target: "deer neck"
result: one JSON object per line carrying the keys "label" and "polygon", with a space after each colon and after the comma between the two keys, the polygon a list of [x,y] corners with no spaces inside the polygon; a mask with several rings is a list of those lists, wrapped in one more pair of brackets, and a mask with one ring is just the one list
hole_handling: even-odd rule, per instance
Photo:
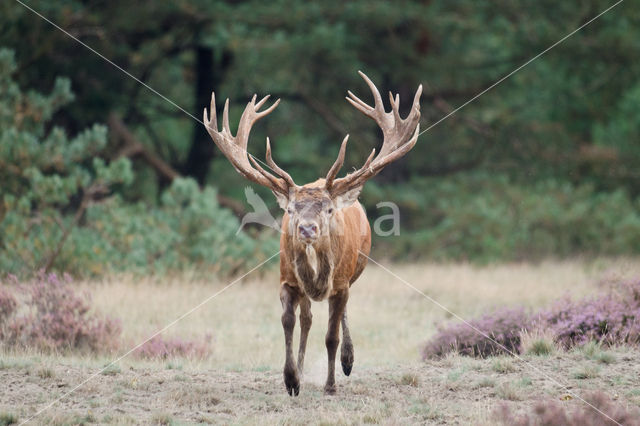
{"label": "deer neck", "polygon": [[334,257],[331,248],[331,242],[329,236],[323,236],[315,242],[311,244],[306,244],[295,241],[293,245],[294,253],[293,259],[294,263],[294,270],[296,277],[301,284],[305,292],[312,300],[319,301],[325,299],[332,288],[333,282]]}

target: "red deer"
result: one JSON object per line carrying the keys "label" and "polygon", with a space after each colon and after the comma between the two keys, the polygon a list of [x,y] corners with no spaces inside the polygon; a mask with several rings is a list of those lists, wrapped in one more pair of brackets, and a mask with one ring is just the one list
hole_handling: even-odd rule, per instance
{"label": "red deer", "polygon": [[[336,160],[325,177],[302,186],[295,184],[291,176],[274,162],[268,137],[266,144],[266,163],[273,173],[266,170],[247,152],[249,133],[254,123],[274,110],[279,103],[279,99],[264,111],[258,111],[268,101],[269,95],[257,102],[255,94],[241,116],[236,136],[231,133],[228,115],[229,99],[224,104],[222,130],[218,130],[214,92],[211,100],[209,120],[205,107],[203,122],[215,143],[239,173],[249,180],[271,189],[284,213],[280,246],[280,295],[283,311],[281,319],[285,337],[286,357],[284,368],[284,381],[288,394],[298,396],[308,334],[312,323],[311,300],[318,301],[328,299],[329,309],[328,329],[325,340],[328,356],[328,373],[324,389],[327,394],[335,394],[335,360],[339,339],[340,324],[342,328],[341,364],[344,374],[349,376],[355,358],[348,326],[346,308],[350,287],[364,270],[371,245],[371,233],[365,212],[357,199],[366,181],[376,175],[387,165],[405,155],[416,143],[419,133],[421,85],[417,89],[410,112],[406,119],[401,119],[399,111],[399,95],[390,95],[391,112],[386,112],[379,92],[371,80],[361,72],[374,97],[374,107],[369,106],[349,91],[347,100],[357,109],[377,123],[383,134],[383,143],[378,156],[373,150],[361,168],[341,178],[336,177],[344,161],[348,135],[343,140]],[[296,310],[299,305],[301,328],[297,364],[294,359],[292,344]]]}

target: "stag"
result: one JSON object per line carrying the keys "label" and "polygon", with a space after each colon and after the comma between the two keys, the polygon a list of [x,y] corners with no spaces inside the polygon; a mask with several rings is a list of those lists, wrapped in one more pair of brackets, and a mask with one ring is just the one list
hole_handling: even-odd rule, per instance
{"label": "stag", "polygon": [[[247,151],[248,138],[253,124],[273,111],[279,103],[279,98],[269,107],[261,111],[269,96],[257,102],[255,94],[242,113],[236,135],[232,135],[229,124],[229,99],[224,104],[222,129],[218,130],[215,97],[212,93],[209,118],[205,107],[203,121],[214,142],[240,174],[251,181],[271,189],[284,213],[281,228],[280,250],[280,298],[283,309],[281,320],[284,331],[286,354],[284,369],[284,381],[288,394],[298,396],[308,334],[312,323],[311,302],[328,299],[329,311],[328,329],[325,340],[328,356],[328,372],[324,391],[328,394],[335,394],[335,357],[340,340],[339,333],[342,326],[341,364],[344,374],[348,376],[351,372],[354,360],[354,351],[348,324],[346,307],[351,286],[358,278],[366,266],[371,244],[371,232],[364,209],[357,199],[366,181],[376,175],[387,165],[405,155],[416,143],[419,133],[421,85],[417,89],[410,112],[404,120],[399,113],[400,96],[390,94],[391,112],[386,111],[378,89],[364,73],[359,72],[373,94],[375,104],[371,107],[349,91],[346,99],[358,110],[375,121],[383,132],[383,144],[377,156],[374,148],[361,168],[340,178],[336,178],[344,162],[348,134],[343,140],[336,160],[325,177],[301,186],[297,185],[289,174],[274,162],[268,137],[266,143],[266,164],[271,172],[264,169]],[[294,358],[292,339],[296,320],[295,313],[299,305],[300,335],[297,363]]]}

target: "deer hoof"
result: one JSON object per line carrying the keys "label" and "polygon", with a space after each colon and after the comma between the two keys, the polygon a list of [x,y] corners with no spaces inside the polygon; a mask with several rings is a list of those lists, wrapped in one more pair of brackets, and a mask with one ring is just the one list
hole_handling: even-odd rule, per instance
{"label": "deer hoof", "polygon": [[352,370],[352,363],[348,363],[342,362],[342,367],[343,373],[347,376],[349,376]]}
{"label": "deer hoof", "polygon": [[345,375],[349,376],[352,370],[353,365],[354,361],[354,353],[352,345],[342,345],[341,352],[341,361],[342,369]]}
{"label": "deer hoof", "polygon": [[324,390],[324,394],[327,395],[335,395],[336,393],[336,386],[334,385],[325,385]]}
{"label": "deer hoof", "polygon": [[295,385],[293,386],[287,386],[287,391],[290,396],[298,396],[299,394],[299,385]]}
{"label": "deer hoof", "polygon": [[290,374],[285,373],[284,378],[285,384],[287,391],[290,396],[299,396],[300,384],[298,376],[296,373],[288,373]]}

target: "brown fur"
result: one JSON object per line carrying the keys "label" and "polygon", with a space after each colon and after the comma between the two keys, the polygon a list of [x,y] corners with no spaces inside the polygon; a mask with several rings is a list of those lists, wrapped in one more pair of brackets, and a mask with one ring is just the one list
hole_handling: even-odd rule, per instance
{"label": "brown fur", "polygon": [[[371,232],[364,209],[356,200],[352,205],[335,211],[329,220],[329,229],[320,229],[320,236],[310,245],[300,241],[290,226],[290,215],[285,213],[282,223],[280,277],[281,284],[280,295],[283,306],[282,322],[285,333],[286,359],[284,370],[284,380],[289,395],[298,395],[304,361],[306,341],[311,322],[310,300],[318,301],[329,299],[329,323],[325,340],[328,356],[328,372],[324,391],[329,394],[335,393],[335,361],[339,340],[339,330],[342,323],[343,340],[340,357],[344,375],[350,375],[354,359],[354,351],[346,317],[346,308],[350,287],[364,270],[371,245]],[[299,218],[316,218],[331,200],[324,189],[324,178],[296,190],[294,204],[300,207]],[[292,336],[295,323],[295,309],[300,304],[301,335],[297,367],[293,357]]]}
{"label": "brown fur", "polygon": [[[303,244],[297,242],[295,236],[289,234],[289,215],[285,213],[282,224],[280,272],[281,276],[281,285],[286,284],[298,288],[313,300],[323,300],[341,290],[349,287],[361,274],[367,263],[367,258],[359,253],[360,251],[368,255],[371,247],[371,231],[364,210],[358,201],[350,206],[335,212],[334,226],[329,237],[321,238],[314,246],[318,259],[318,276],[314,279]],[[307,190],[298,195],[297,199],[311,199],[318,196],[321,190],[318,186],[324,185],[324,179],[320,179],[302,188]]]}

